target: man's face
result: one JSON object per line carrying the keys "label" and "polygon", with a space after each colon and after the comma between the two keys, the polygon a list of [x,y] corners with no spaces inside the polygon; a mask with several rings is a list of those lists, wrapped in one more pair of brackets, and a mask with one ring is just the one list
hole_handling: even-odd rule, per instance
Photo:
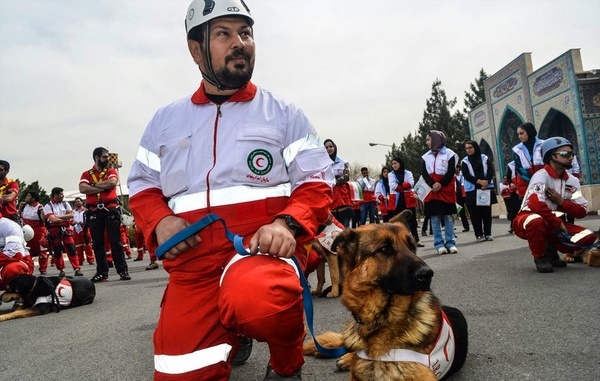
{"label": "man's face", "polygon": [[3,181],[5,179],[8,172],[3,165],[0,165],[0,181]]}
{"label": "man's face", "polygon": [[33,199],[30,194],[27,194],[25,197],[25,203],[31,205],[33,203]]}
{"label": "man's face", "polygon": [[[255,46],[253,38],[253,32],[245,18],[233,17],[224,17],[215,19],[210,21],[210,31],[209,31],[211,62],[215,75],[222,84],[230,88],[235,89],[242,87],[251,79],[255,61]],[[195,61],[201,68],[205,72],[209,72],[205,63],[206,55],[204,51],[204,43],[191,42],[191,43],[202,52],[200,56],[196,57],[190,45],[190,50]],[[198,44],[197,47],[193,43]]]}
{"label": "man's face", "polygon": [[63,201],[64,197],[64,193],[62,192],[58,193],[60,194],[55,194],[53,198],[54,203],[59,203]]}
{"label": "man's face", "polygon": [[557,147],[553,154],[554,159],[560,163],[566,165],[570,165],[573,160],[574,155],[571,147],[569,146],[567,146]]}
{"label": "man's face", "polygon": [[102,169],[107,168],[109,160],[109,157],[108,152],[103,152],[101,156],[99,157],[97,157],[97,164],[98,168]]}
{"label": "man's face", "polygon": [[78,208],[82,206],[82,201],[80,199],[76,199],[74,203],[77,208]]}
{"label": "man's face", "polygon": [[363,171],[361,172],[363,177],[368,177],[369,173],[368,171]]}

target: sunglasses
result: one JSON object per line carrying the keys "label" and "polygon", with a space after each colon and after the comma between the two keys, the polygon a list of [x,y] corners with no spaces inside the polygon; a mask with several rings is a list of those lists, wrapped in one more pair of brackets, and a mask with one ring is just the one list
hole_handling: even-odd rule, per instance
{"label": "sunglasses", "polygon": [[574,157],[574,153],[571,151],[560,151],[553,154],[558,155],[559,155],[564,158],[568,159],[569,158]]}

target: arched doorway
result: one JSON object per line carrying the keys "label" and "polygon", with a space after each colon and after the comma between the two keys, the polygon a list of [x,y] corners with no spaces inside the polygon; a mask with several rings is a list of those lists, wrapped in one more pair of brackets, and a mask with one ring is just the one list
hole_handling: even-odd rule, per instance
{"label": "arched doorway", "polygon": [[509,107],[507,107],[501,122],[498,135],[500,138],[498,139],[499,149],[499,161],[498,165],[500,170],[500,178],[506,172],[507,164],[514,159],[512,159],[512,147],[519,143],[517,132],[518,126],[524,123],[523,119]]}
{"label": "arched doorway", "polygon": [[577,136],[574,126],[570,119],[563,113],[554,109],[550,109],[540,127],[538,134],[540,139],[546,139],[550,137],[557,136],[563,137],[569,140],[573,144],[575,153],[579,155]]}

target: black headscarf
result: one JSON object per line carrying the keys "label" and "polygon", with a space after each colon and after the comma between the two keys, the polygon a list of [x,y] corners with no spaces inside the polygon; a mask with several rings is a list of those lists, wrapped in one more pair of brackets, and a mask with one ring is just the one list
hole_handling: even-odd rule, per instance
{"label": "black headscarf", "polygon": [[327,139],[323,141],[324,146],[327,142],[329,142],[333,145],[334,149],[334,151],[333,155],[329,155],[331,160],[335,162],[335,160],[337,156],[337,146],[331,139]]}
{"label": "black headscarf", "polygon": [[537,132],[535,128],[532,123],[526,122],[518,127],[524,130],[525,130],[528,136],[528,140],[526,142],[522,142],[527,149],[531,157],[533,157],[533,152],[537,134]]}
{"label": "black headscarf", "polygon": [[428,134],[431,138],[431,150],[434,155],[438,155],[437,154],[446,144],[446,138],[445,134],[441,131],[435,130],[431,130]]}
{"label": "black headscarf", "polygon": [[484,172],[482,160],[481,155],[481,150],[477,142],[471,140],[465,141],[465,145],[468,144],[472,145],[474,148],[474,152],[472,155],[468,155],[468,159],[470,163],[473,168],[474,174],[477,179],[484,179]]}
{"label": "black headscarf", "polygon": [[394,157],[393,156],[392,161],[396,161],[400,164],[398,170],[393,170],[393,171],[396,176],[400,185],[404,182],[405,169],[405,165],[403,159],[400,157]]}
{"label": "black headscarf", "polygon": [[383,172],[384,170],[388,170],[388,176],[389,176],[389,168],[387,167],[383,167],[381,172],[380,177],[381,179],[386,192],[386,195],[390,196],[389,178],[390,177],[384,177]]}

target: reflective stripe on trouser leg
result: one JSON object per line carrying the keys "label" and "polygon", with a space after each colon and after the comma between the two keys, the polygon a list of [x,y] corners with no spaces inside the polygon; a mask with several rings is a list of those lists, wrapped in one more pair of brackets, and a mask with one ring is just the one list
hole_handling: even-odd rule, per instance
{"label": "reflective stripe on trouser leg", "polygon": [[533,213],[521,214],[517,216],[515,220],[516,224],[513,223],[513,228],[519,237],[527,240],[532,254],[535,258],[542,258],[545,254],[546,241],[549,232],[547,232],[548,226],[544,220],[542,219],[540,215]]}
{"label": "reflective stripe on trouser leg", "polygon": [[221,362],[226,362],[232,347],[230,344],[221,344],[219,345],[207,348],[190,353],[181,355],[155,355],[154,360],[155,370],[162,373],[171,374],[181,374],[203,368]]}

